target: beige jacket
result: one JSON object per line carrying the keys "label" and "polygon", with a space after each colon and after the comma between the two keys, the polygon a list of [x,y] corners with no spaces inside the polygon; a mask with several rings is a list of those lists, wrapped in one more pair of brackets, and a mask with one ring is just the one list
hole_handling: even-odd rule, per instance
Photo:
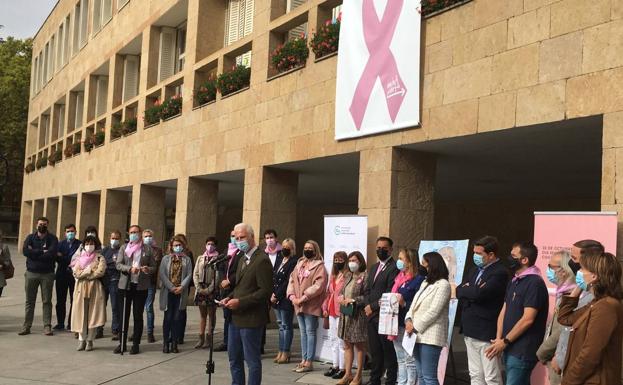
{"label": "beige jacket", "polygon": [[449,320],[448,315],[451,292],[451,287],[448,281],[444,279],[440,279],[431,285],[425,280],[416,294],[404,320],[411,319],[414,327],[417,332],[416,341],[418,343],[433,345],[442,347],[447,345]]}
{"label": "beige jacket", "polygon": [[[106,268],[106,260],[102,255],[98,254],[90,265],[83,269],[77,264],[73,267],[73,274],[76,280],[73,297],[71,320],[72,332],[81,332],[85,318],[88,323],[88,328],[94,328],[105,325],[106,319],[106,315],[104,289],[102,284],[100,278],[104,276]],[[86,313],[84,303],[85,299],[89,299],[89,306]]]}
{"label": "beige jacket", "polygon": [[[299,305],[294,305],[295,314],[308,314],[318,316],[322,316],[322,305],[324,301],[327,285],[327,273],[323,260],[315,260],[309,261],[306,257],[301,257],[291,274],[287,290],[287,298],[291,299],[291,295],[299,299],[303,298],[304,302]],[[302,279],[299,278],[299,271],[302,275]]]}

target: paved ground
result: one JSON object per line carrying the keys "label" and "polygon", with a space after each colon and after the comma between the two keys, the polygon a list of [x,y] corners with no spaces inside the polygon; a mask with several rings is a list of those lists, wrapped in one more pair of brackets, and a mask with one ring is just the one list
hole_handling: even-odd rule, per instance
{"label": "paved ground", "polygon": [[[187,343],[182,345],[180,354],[162,354],[160,342],[153,344],[141,343],[142,354],[118,356],[112,353],[116,343],[110,340],[110,329],[106,329],[105,338],[96,340],[93,352],[76,352],[77,342],[70,332],[60,332],[51,337],[42,335],[41,304],[37,303],[31,336],[17,336],[23,322],[24,310],[23,276],[25,265],[23,258],[13,246],[11,250],[16,268],[15,277],[9,281],[0,300],[0,385],[43,384],[183,384],[207,384],[209,378],[205,373],[205,364],[208,358],[208,350],[193,350],[198,322],[198,310],[192,307],[188,308]],[[317,362],[315,372],[304,375],[291,372],[294,364],[278,365],[271,362],[277,350],[277,330],[268,330],[266,353],[263,360],[263,383],[272,385],[303,384],[315,385],[334,384],[336,380],[329,380],[321,374],[329,366]],[[212,379],[212,384],[223,385],[231,383],[226,353],[215,352],[216,371]],[[156,339],[161,341],[161,330],[162,312],[156,310]],[[217,341],[222,340],[222,321],[217,324]],[[298,331],[295,331],[294,350],[299,348]],[[294,361],[301,358],[297,353]]]}

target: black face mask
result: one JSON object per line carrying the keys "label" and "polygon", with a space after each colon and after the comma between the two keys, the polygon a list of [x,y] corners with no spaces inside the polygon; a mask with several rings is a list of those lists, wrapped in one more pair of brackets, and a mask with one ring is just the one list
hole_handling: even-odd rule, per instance
{"label": "black face mask", "polygon": [[345,262],[334,262],[334,265],[337,269],[339,271],[343,270],[344,266],[345,266]]}
{"label": "black face mask", "polygon": [[509,268],[514,272],[518,270],[521,266],[521,264],[520,259],[518,259],[514,258],[512,255],[508,257]]}
{"label": "black face mask", "polygon": [[282,249],[281,251],[283,256],[285,257],[289,257],[291,254],[291,250],[289,249]]}
{"label": "black face mask", "polygon": [[571,259],[568,262],[568,266],[570,267],[574,274],[578,274],[576,273],[580,270],[581,266],[580,264],[576,262]]}
{"label": "black face mask", "polygon": [[304,256],[309,259],[314,257],[315,256],[315,252],[312,250],[304,250]]}
{"label": "black face mask", "polygon": [[384,262],[385,261],[390,257],[390,254],[388,250],[382,249],[377,249],[376,252],[377,256],[379,259],[379,260]]}
{"label": "black face mask", "polygon": [[37,228],[37,230],[38,232],[43,234],[47,232],[47,225],[39,225]]}
{"label": "black face mask", "polygon": [[427,274],[427,269],[425,267],[421,266],[418,269],[418,274],[422,276],[426,276]]}

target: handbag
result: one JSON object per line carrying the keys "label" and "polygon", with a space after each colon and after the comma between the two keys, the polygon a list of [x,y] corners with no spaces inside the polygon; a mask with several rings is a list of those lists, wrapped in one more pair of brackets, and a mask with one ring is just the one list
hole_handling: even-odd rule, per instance
{"label": "handbag", "polygon": [[340,304],[340,313],[344,315],[352,317],[354,314],[354,303],[349,303],[351,304],[344,305]]}
{"label": "handbag", "polygon": [[323,329],[328,330],[330,329],[330,326],[329,319],[330,318],[327,317],[323,318]]}

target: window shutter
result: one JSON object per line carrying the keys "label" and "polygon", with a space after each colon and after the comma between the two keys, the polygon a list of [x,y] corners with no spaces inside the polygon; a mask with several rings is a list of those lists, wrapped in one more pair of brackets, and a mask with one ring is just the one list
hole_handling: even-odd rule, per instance
{"label": "window shutter", "polygon": [[112,15],[112,0],[103,0],[102,9],[101,14],[102,12],[102,22],[105,23],[109,21],[111,19]]}
{"label": "window shutter", "polygon": [[82,125],[83,118],[84,98],[84,94],[82,91],[76,93],[75,119],[74,128],[76,129],[81,127]]}
{"label": "window shutter", "polygon": [[123,93],[122,97],[123,103],[130,99],[134,97],[138,94],[139,68],[139,56],[127,55],[124,59],[124,68]]}
{"label": "window shutter", "polygon": [[290,12],[299,6],[305,3],[307,1],[305,0],[287,0],[287,12]]}
{"label": "window shutter", "polygon": [[88,0],[81,0],[81,5],[80,9],[81,13],[80,18],[80,47],[87,43],[88,21]]}
{"label": "window shutter", "polygon": [[63,63],[63,58],[64,30],[64,26],[61,22],[57,35],[57,43],[56,64],[56,68],[57,70],[61,68]]}
{"label": "window shutter", "polygon": [[176,29],[168,27],[162,27],[160,35],[159,54],[160,52],[158,76],[159,82],[170,77],[174,74],[175,64],[175,51],[176,33]]}
{"label": "window shutter", "polygon": [[93,7],[92,23],[93,29],[92,33],[94,34],[100,30],[102,17],[101,16],[102,11],[101,7],[102,3],[102,0],[94,0]]}
{"label": "window shutter", "polygon": [[99,76],[97,79],[96,107],[96,117],[106,112],[107,106],[108,76]]}
{"label": "window shutter", "polygon": [[227,26],[226,45],[230,45],[239,39],[240,19],[240,0],[229,0],[228,15]]}
{"label": "window shutter", "polygon": [[304,34],[306,34],[307,26],[307,22],[296,27],[289,31],[288,36],[288,40],[293,40],[300,37]]}
{"label": "window shutter", "polygon": [[65,36],[63,62],[65,65],[68,61],[70,50],[70,46],[71,42],[70,38],[71,34],[71,20],[69,15],[68,15],[65,20],[64,25]]}
{"label": "window shutter", "polygon": [[254,0],[245,0],[244,9],[244,19],[243,36],[247,36],[253,32],[254,5]]}
{"label": "window shutter", "polygon": [[64,134],[65,106],[66,105],[61,105],[58,110],[58,115],[57,113],[58,119],[58,137],[62,137]]}

